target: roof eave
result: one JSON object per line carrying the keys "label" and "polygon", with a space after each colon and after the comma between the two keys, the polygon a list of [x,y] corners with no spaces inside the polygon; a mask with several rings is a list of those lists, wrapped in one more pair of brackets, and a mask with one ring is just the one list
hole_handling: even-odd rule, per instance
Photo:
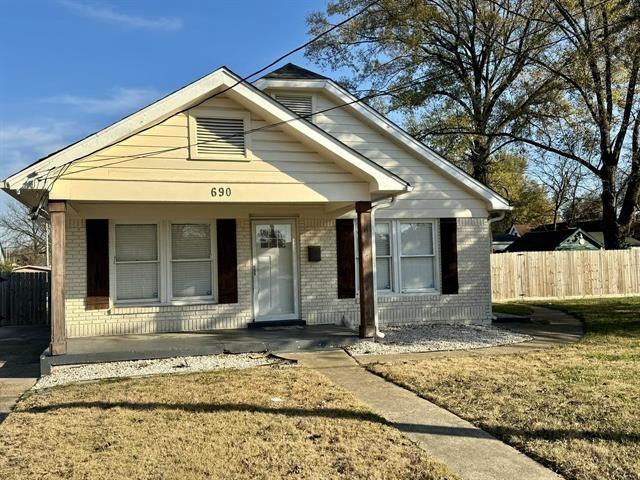
{"label": "roof eave", "polygon": [[300,118],[266,94],[243,80],[224,66],[215,71],[109,126],[29,166],[6,179],[4,185],[7,190],[32,189],[41,185],[29,181],[29,177],[44,170],[58,167],[85,157],[125,139],[175,114],[190,108],[212,95],[218,88],[235,87],[229,93],[242,96],[254,104],[256,108],[270,111],[277,118],[318,144],[329,150],[372,180],[371,188],[372,192],[388,192],[393,193],[409,191],[411,187],[408,182],[349,147],[312,123]]}
{"label": "roof eave", "polygon": [[476,180],[428,147],[414,138],[400,127],[364,102],[353,102],[358,99],[331,79],[272,79],[264,77],[253,83],[258,89],[275,88],[291,88],[313,90],[322,90],[345,103],[349,103],[344,108],[351,108],[382,130],[386,132],[430,162],[434,164],[453,179],[458,181],[483,198],[489,211],[509,211],[513,209],[507,200],[480,182]]}

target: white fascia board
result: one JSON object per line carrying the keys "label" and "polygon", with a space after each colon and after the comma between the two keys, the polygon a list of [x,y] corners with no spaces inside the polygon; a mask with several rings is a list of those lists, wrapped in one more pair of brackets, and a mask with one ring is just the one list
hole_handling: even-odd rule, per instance
{"label": "white fascia board", "polygon": [[245,84],[241,84],[229,92],[230,96],[238,95],[250,102],[252,106],[263,113],[275,117],[277,122],[287,122],[282,125],[295,130],[300,134],[309,139],[324,150],[331,152],[340,159],[347,162],[365,174],[378,185],[371,185],[371,191],[386,192],[407,192],[413,188],[404,180],[341,142],[334,137],[317,126],[306,120],[298,118],[295,114],[284,107],[278,102],[255,87]]}
{"label": "white fascia board", "polygon": [[411,186],[399,177],[345,145],[318,127],[305,120],[297,119],[294,114],[260,90],[245,83],[238,83],[241,79],[223,66],[217,70],[104,129],[41,160],[13,175],[5,181],[5,188],[14,189],[41,188],[42,184],[38,185],[30,184],[30,177],[39,172],[44,172],[85,157],[125,139],[207,99],[218,89],[234,87],[228,91],[229,95],[239,94],[257,107],[269,113],[309,138],[319,146],[332,152],[337,156],[366,174],[376,184],[371,186],[371,191],[405,192],[411,190]]}
{"label": "white fascia board", "polygon": [[363,102],[358,102],[356,97],[330,80],[312,79],[306,80],[302,79],[296,80],[275,79],[261,78],[253,84],[259,89],[276,88],[283,88],[317,90],[323,90],[342,103],[349,104],[342,108],[352,109],[371,124],[417,154],[424,161],[435,167],[449,177],[463,185],[486,201],[490,211],[508,211],[512,209],[507,200],[478,181],[411,136],[397,125]]}
{"label": "white fascia board", "polygon": [[30,188],[39,187],[28,183],[29,176],[37,172],[41,172],[64,165],[69,162],[80,159],[129,137],[183,110],[212,94],[215,89],[224,86],[224,66],[215,71],[107,127],[29,166],[10,177],[5,181],[11,189]]}

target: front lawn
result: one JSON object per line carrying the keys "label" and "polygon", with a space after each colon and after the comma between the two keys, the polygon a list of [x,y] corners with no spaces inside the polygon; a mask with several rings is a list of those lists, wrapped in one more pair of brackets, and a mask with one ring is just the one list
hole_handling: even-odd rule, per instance
{"label": "front lawn", "polygon": [[56,388],[33,394],[19,403],[16,409],[0,427],[0,479],[260,479],[392,478],[442,479],[455,477],[353,397],[313,371],[294,367],[260,367],[252,369],[120,380]]}
{"label": "front lawn", "polygon": [[584,319],[587,335],[579,343],[531,353],[507,356],[440,358],[418,362],[371,365],[371,369],[382,376],[406,387],[481,427],[571,479],[640,479],[640,297],[631,298],[587,300],[550,303],[545,305],[563,310]]}

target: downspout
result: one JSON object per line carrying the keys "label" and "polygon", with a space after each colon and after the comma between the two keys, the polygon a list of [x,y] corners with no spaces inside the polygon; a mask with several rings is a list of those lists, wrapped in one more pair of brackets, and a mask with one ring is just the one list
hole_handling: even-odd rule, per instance
{"label": "downspout", "polygon": [[393,196],[375,203],[371,209],[372,248],[373,266],[373,282],[374,290],[373,294],[374,298],[374,320],[375,330],[374,341],[380,338],[384,338],[384,334],[379,329],[378,300],[377,280],[376,263],[376,247],[375,236],[376,232],[375,225],[375,214],[378,209],[391,207],[396,201],[397,196]]}
{"label": "downspout", "polygon": [[489,228],[489,245],[491,249],[492,244],[492,240],[491,225],[496,222],[500,221],[504,219],[506,215],[506,211],[500,211],[496,217],[492,217],[490,216],[488,220]]}
{"label": "downspout", "polygon": [[[491,225],[496,222],[500,221],[504,219],[507,211],[500,211],[497,216],[493,217],[490,216],[488,220],[489,228],[488,227],[489,243],[489,255],[493,254],[492,245],[492,238]],[[491,273],[491,268],[490,266],[489,279],[489,305],[492,305],[492,296]],[[491,311],[491,319],[495,321],[495,317]]]}

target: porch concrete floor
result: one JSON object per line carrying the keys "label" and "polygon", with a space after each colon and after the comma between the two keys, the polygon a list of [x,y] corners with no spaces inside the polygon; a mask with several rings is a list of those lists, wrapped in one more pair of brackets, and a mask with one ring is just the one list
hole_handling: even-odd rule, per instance
{"label": "porch concrete floor", "polygon": [[75,338],[67,339],[67,354],[49,357],[47,350],[41,357],[41,374],[49,374],[51,366],[90,363],[167,358],[179,356],[193,356],[229,353],[274,352],[289,352],[323,350],[348,346],[358,341],[358,335],[348,328],[332,325],[268,327],[253,329],[220,330],[201,332],[144,334]]}

